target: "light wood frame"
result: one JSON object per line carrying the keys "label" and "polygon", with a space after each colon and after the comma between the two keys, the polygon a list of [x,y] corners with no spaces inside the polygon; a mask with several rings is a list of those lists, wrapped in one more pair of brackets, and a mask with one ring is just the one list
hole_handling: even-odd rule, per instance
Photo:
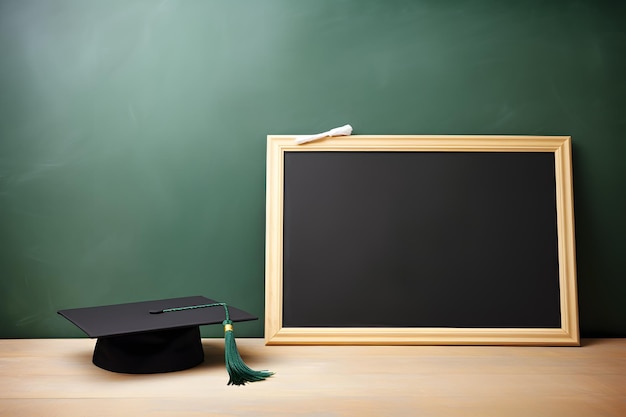
{"label": "light wood frame", "polygon": [[[571,136],[433,136],[379,135],[367,136],[361,135],[326,139],[301,145],[295,144],[296,136],[269,135],[267,145],[266,235],[265,341],[269,345],[517,345],[580,346],[578,323],[573,205],[571,149]],[[554,328],[389,328],[308,328],[283,327],[283,210],[284,152],[304,152],[308,151],[430,152],[554,152],[555,164],[559,280],[561,316],[561,328]]]}

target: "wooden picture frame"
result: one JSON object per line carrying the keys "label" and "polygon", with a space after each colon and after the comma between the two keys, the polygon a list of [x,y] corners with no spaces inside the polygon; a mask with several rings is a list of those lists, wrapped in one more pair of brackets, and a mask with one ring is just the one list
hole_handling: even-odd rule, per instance
{"label": "wooden picture frame", "polygon": [[[295,143],[296,136],[269,135],[267,145],[266,257],[265,322],[265,340],[268,345],[515,345],[573,346],[580,345],[578,325],[572,180],[571,141],[570,136],[453,136],[363,135],[329,138],[301,145]],[[558,322],[554,325],[530,327],[526,326],[410,326],[389,324],[370,326],[366,323],[354,325],[284,325],[284,262],[284,205],[289,196],[285,194],[285,156],[304,153],[347,155],[366,153],[377,155],[419,153],[426,157],[438,155],[516,155],[547,154],[554,168],[554,185],[556,240],[555,256],[559,257],[554,280],[558,282],[557,295]],[[317,304],[323,309],[325,300],[318,300]],[[396,293],[402,294],[403,288],[395,288]]]}

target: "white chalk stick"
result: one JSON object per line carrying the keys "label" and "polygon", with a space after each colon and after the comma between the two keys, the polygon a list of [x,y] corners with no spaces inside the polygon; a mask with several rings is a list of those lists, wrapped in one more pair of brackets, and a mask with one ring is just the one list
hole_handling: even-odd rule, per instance
{"label": "white chalk stick", "polygon": [[302,144],[327,137],[340,136],[347,136],[351,135],[352,131],[351,125],[347,124],[346,125],[332,129],[328,131],[318,134],[300,137],[295,139],[295,144]]}

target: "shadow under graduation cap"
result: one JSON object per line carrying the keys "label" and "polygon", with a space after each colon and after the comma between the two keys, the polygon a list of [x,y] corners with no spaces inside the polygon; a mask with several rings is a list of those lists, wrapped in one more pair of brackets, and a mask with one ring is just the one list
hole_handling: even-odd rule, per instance
{"label": "shadow under graduation cap", "polygon": [[246,366],[237,350],[233,332],[232,322],[256,320],[256,317],[244,311],[201,296],[192,296],[112,305],[61,310],[57,312],[82,330],[90,337],[97,338],[92,361],[96,366],[114,372],[136,374],[158,373],[178,371],[193,367],[203,362],[204,357],[199,326],[223,323],[225,330],[225,355],[226,365],[230,378],[228,384],[242,385],[248,382],[262,380],[272,375],[270,371],[255,371]]}

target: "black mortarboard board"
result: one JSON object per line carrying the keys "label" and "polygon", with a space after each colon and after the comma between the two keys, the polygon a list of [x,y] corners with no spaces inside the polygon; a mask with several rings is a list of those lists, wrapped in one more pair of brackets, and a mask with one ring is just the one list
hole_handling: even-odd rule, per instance
{"label": "black mortarboard board", "polygon": [[241,385],[246,382],[264,379],[273,373],[265,371],[253,371],[244,364],[237,352],[232,329],[232,322],[256,320],[256,317],[244,311],[201,296],[195,296],[121,304],[61,310],[58,313],[76,325],[92,338],[97,338],[93,356],[93,363],[99,367],[114,372],[137,374],[169,372],[187,369],[200,364],[204,359],[199,326],[222,323],[225,327],[226,349],[226,364],[231,378],[229,384]]}

